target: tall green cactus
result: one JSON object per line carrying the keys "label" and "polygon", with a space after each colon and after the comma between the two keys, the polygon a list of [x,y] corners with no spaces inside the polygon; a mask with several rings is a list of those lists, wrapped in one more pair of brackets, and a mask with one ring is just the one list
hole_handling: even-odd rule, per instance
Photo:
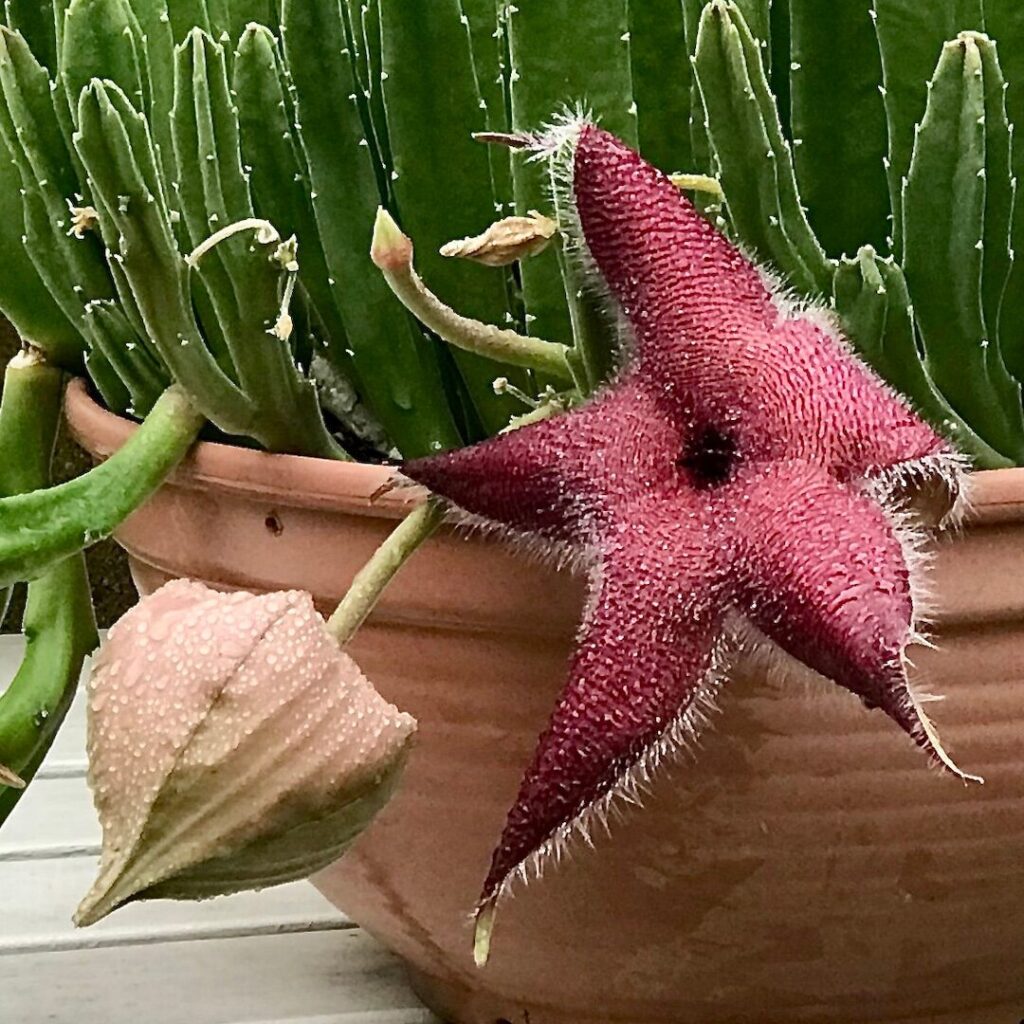
{"label": "tall green cactus", "polygon": [[[385,205],[420,245],[419,264],[440,297],[465,313],[546,339],[579,342],[580,356],[607,373],[615,340],[553,247],[509,272],[441,258],[435,252],[449,238],[479,232],[504,211],[554,210],[545,168],[470,143],[471,130],[534,129],[565,103],[582,102],[666,170],[715,174],[725,202],[698,195],[709,214],[803,295],[833,303],[855,345],[985,466],[1024,460],[1020,383],[1024,370],[1024,279],[1014,249],[1024,247],[1024,205],[1014,194],[1024,155],[1011,130],[1024,115],[1023,18],[1007,0],[945,0],[926,11],[908,0],[875,0],[870,9],[835,10],[821,0],[620,0],[603,4],[454,0],[411,6],[392,0],[187,0],[54,0],[41,6],[7,0],[0,75],[0,143],[8,149],[5,234],[17,266],[0,287],[0,305],[24,333],[70,368],[86,359],[98,385],[114,404],[144,414],[162,383],[183,382],[217,426],[271,448],[327,454],[339,448],[316,421],[314,367],[335,436],[361,446],[368,438],[412,456],[500,430],[519,409],[489,386],[499,376],[528,393],[547,383],[465,352],[449,352],[397,305],[366,258],[375,206]],[[277,348],[251,340],[282,296],[255,298],[252,289],[280,291],[287,277],[245,265],[246,237],[224,240],[197,268],[184,265],[186,254],[221,225],[263,219],[299,241],[292,344]],[[80,98],[96,79],[114,83],[124,98],[124,154],[110,153],[117,174],[144,175],[160,212],[118,209],[125,189],[95,162],[108,144],[82,131]],[[887,316],[863,337],[865,306],[847,314],[853,278],[874,262],[899,284],[885,293],[887,310],[907,291],[906,316]],[[159,255],[148,276],[116,242],[148,222]],[[69,203],[101,212],[100,222],[69,237]],[[154,316],[195,347],[172,356]],[[171,321],[148,307],[158,296],[177,305]],[[841,54],[828,44],[838,30],[845,41]]]}
{"label": "tall green cactus", "polygon": [[[826,295],[861,354],[984,467],[1024,462],[1020,351],[1024,330],[1012,312],[1020,308],[1022,284],[1011,244],[1024,204],[1017,202],[1015,173],[1021,145],[1012,140],[1006,97],[1016,95],[1000,64],[999,53],[1019,44],[1024,20],[1010,21],[999,2],[951,0],[927,6],[900,0],[876,0],[869,12],[842,9],[842,54],[825,42],[839,30],[834,7],[814,0],[788,0],[780,27],[787,35],[772,44],[776,101],[765,105],[765,59],[744,42],[742,5],[724,0],[704,0],[693,70],[707,106],[707,132],[724,187],[729,226],[742,241],[784,274],[789,284],[810,298]],[[744,127],[759,96],[765,125],[786,125],[763,161],[764,138]],[[983,33],[989,13],[1005,31],[1004,46]],[[778,64],[788,56],[786,88],[779,88]],[[796,255],[813,270],[809,286]],[[791,177],[785,157],[795,152]],[[815,258],[822,249],[832,258],[823,262]],[[809,242],[808,230],[822,242]]]}

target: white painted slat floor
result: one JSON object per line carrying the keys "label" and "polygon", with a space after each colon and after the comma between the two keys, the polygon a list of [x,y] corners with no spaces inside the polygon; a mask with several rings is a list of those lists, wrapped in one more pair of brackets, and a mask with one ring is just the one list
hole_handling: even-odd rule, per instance
{"label": "white painted slat floor", "polygon": [[[196,904],[167,901],[130,905],[94,927],[77,931],[70,922],[73,910],[95,876],[100,836],[85,778],[85,703],[78,698],[36,781],[0,832],[0,1024],[396,1024],[439,1024],[410,991],[398,961],[333,907],[308,882],[295,883],[256,894],[242,894]],[[0,690],[15,673],[22,651],[21,637],[0,636]]]}

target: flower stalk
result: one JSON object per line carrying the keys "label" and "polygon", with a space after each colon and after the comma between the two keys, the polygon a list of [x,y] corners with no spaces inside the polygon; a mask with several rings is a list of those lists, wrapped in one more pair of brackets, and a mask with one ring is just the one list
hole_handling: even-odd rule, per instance
{"label": "flower stalk", "polygon": [[410,556],[437,531],[444,518],[444,508],[436,498],[429,498],[401,521],[354,579],[346,594],[327,623],[328,630],[341,647],[345,647],[374,608],[381,595]]}
{"label": "flower stalk", "polygon": [[536,370],[562,381],[573,382],[573,373],[569,364],[570,348],[563,344],[525,336],[462,316],[446,305],[428,289],[413,267],[413,242],[401,230],[388,212],[380,207],[377,215],[371,247],[371,257],[391,289],[407,309],[428,328],[455,347],[511,365]]}

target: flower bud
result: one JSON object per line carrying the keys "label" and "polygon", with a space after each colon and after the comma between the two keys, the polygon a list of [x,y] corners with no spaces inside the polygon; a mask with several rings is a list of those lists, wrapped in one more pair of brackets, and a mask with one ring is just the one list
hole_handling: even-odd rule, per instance
{"label": "flower bud", "polygon": [[477,236],[449,242],[439,250],[442,256],[465,258],[492,267],[500,267],[538,254],[548,247],[558,228],[555,221],[535,211],[530,211],[528,216],[511,216],[494,223],[483,233]]}
{"label": "flower bud", "polygon": [[194,582],[173,581],[145,599],[113,628],[94,666],[88,694],[89,779],[104,835],[99,876],[76,913],[76,924],[90,925],[129,900],[159,898],[196,899],[272,885],[307,876],[338,858],[386,802],[399,776],[415,721],[386,702],[328,633],[308,594],[296,591],[259,596],[243,593],[222,594]]}

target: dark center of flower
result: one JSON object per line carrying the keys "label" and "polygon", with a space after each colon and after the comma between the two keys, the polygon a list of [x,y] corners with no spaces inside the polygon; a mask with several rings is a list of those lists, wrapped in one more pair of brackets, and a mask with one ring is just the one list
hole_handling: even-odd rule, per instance
{"label": "dark center of flower", "polygon": [[678,464],[689,471],[693,477],[693,485],[699,488],[707,488],[723,484],[729,479],[738,456],[735,438],[713,426],[706,426],[694,434],[678,460]]}

